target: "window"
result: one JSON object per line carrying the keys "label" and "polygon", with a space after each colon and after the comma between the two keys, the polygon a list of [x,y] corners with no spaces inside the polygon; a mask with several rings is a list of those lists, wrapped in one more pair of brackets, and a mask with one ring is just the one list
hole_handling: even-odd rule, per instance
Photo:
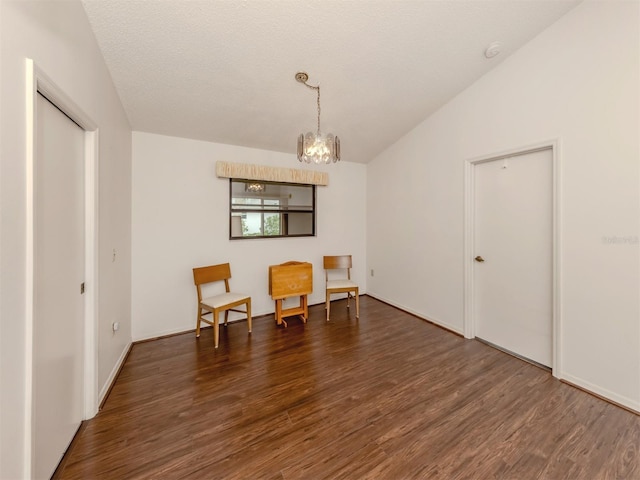
{"label": "window", "polygon": [[230,183],[230,239],[263,238],[299,236],[315,236],[315,185],[268,182],[237,179],[231,178]]}

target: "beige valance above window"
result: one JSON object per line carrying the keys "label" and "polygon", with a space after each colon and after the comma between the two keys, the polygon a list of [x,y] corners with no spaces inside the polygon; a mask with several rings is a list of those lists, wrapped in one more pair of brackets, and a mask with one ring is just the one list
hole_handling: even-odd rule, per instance
{"label": "beige valance above window", "polygon": [[324,186],[328,185],[328,173],[315,171],[287,168],[282,168],[256,165],[218,161],[216,164],[216,173],[217,177],[280,182],[316,185],[320,185]]}

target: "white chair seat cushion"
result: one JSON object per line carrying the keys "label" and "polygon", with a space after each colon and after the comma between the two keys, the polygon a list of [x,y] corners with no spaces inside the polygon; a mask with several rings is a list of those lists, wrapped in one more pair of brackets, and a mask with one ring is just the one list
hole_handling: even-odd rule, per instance
{"label": "white chair seat cushion", "polygon": [[339,289],[348,288],[354,288],[352,289],[358,288],[358,285],[354,282],[353,281],[344,279],[345,280],[328,280],[326,284],[326,288],[329,289],[334,289],[341,288]]}
{"label": "white chair seat cushion", "polygon": [[250,298],[247,294],[229,292],[210,297],[203,299],[201,303],[211,308],[219,308],[223,306],[244,300],[248,300]]}

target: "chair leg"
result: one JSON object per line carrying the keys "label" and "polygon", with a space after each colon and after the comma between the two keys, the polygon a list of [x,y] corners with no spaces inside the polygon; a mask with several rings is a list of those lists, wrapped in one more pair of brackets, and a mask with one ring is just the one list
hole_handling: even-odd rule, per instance
{"label": "chair leg", "polygon": [[359,319],[359,290],[360,289],[356,288],[355,293],[356,311],[356,319]]}
{"label": "chair leg", "polygon": [[347,309],[351,308],[350,307],[350,303],[351,293],[349,292],[347,292]]}
{"label": "chair leg", "polygon": [[303,323],[307,323],[306,322],[308,318],[308,304],[307,295],[304,295],[300,297],[300,303],[303,310],[303,314],[302,317]]}
{"label": "chair leg", "polygon": [[251,299],[249,299],[246,304],[247,316],[248,332],[251,333],[252,331],[252,323],[251,304]]}
{"label": "chair leg", "polygon": [[202,311],[201,307],[198,307],[197,317],[196,330],[196,338],[200,337],[200,331],[201,321]]}
{"label": "chair leg", "polygon": [[326,292],[326,321],[328,322],[330,319],[330,293],[328,292]]}
{"label": "chair leg", "polygon": [[214,331],[214,348],[216,349],[218,348],[219,340],[219,313],[217,309],[214,309],[213,315],[214,317],[214,323],[213,327]]}
{"label": "chair leg", "polygon": [[225,314],[224,325],[226,327],[228,326],[228,322],[229,310],[225,310]]}

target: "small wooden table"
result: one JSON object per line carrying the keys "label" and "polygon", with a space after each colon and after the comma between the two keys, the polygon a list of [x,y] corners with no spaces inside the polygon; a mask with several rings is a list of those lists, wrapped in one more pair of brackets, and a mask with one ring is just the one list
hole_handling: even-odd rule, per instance
{"label": "small wooden table", "polygon": [[[277,325],[283,324],[287,328],[287,322],[283,319],[286,317],[299,315],[305,324],[308,317],[308,308],[307,295],[312,293],[312,286],[313,276],[311,263],[303,262],[292,261],[277,265],[273,265],[269,267],[269,293],[275,302],[275,316]],[[294,296],[300,296],[300,306],[286,309],[281,308],[283,300]]]}

